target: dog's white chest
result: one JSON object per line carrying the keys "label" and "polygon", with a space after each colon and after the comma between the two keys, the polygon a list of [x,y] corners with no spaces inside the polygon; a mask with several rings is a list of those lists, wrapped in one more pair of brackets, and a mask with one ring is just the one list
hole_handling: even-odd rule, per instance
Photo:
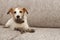
{"label": "dog's white chest", "polygon": [[16,27],[24,27],[24,23],[18,24],[20,23],[17,23],[11,19],[11,21],[10,19],[11,25],[9,26]]}
{"label": "dog's white chest", "polygon": [[21,24],[13,22],[11,26],[14,27],[21,27],[19,28],[24,27],[24,23]]}
{"label": "dog's white chest", "polygon": [[11,29],[18,28],[22,28],[26,29],[29,28],[27,22],[25,20],[25,22],[20,24],[15,22],[12,18],[7,22],[6,26],[8,27],[9,25]]}

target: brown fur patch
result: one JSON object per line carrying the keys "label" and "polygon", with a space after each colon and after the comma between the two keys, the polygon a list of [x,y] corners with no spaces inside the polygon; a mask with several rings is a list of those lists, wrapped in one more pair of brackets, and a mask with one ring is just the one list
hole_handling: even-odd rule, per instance
{"label": "brown fur patch", "polygon": [[10,8],[8,12],[6,13],[9,14],[12,16],[14,17],[12,18],[15,18],[13,13],[14,13],[15,8]]}
{"label": "brown fur patch", "polygon": [[22,10],[22,13],[25,13],[25,11],[28,15],[28,12],[26,8],[20,8],[19,8],[21,12]]}
{"label": "brown fur patch", "polygon": [[[15,8],[10,8],[8,12],[6,13],[12,15],[15,19],[14,15],[14,12]],[[17,9],[23,13],[22,15],[24,16],[25,11],[28,15],[28,12],[26,8],[19,8]]]}
{"label": "brown fur patch", "polygon": [[6,12],[8,13],[6,14],[13,13],[13,8],[10,8],[8,12]]}
{"label": "brown fur patch", "polygon": [[22,9],[25,14],[25,11],[28,15],[28,12],[26,8],[24,8]]}
{"label": "brown fur patch", "polygon": [[[19,8],[17,9],[23,12],[21,13],[25,13],[25,11],[28,15],[28,12],[26,8]],[[14,12],[15,8],[10,8],[8,12],[7,13],[8,15],[11,11],[12,14]]]}

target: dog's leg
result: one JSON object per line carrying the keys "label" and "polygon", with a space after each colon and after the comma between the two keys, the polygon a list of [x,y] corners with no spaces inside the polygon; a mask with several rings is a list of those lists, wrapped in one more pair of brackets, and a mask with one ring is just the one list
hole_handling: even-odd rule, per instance
{"label": "dog's leg", "polygon": [[15,28],[13,29],[21,32],[21,34],[22,34],[26,32],[23,28]]}
{"label": "dog's leg", "polygon": [[29,27],[29,24],[28,26],[26,22],[24,29],[27,31],[25,32],[30,32],[31,33],[35,32],[35,30]]}
{"label": "dog's leg", "polygon": [[9,28],[10,27],[8,23],[7,22],[4,26],[4,28]]}
{"label": "dog's leg", "polygon": [[27,32],[34,33],[35,31],[36,30],[30,28],[26,30]]}
{"label": "dog's leg", "polygon": [[22,27],[23,28],[18,27],[13,29],[21,32],[21,34],[22,34],[26,32],[34,33],[35,31],[35,30],[29,27],[24,27],[26,28]]}
{"label": "dog's leg", "polygon": [[5,25],[4,28],[9,28],[11,24],[12,24],[11,19],[9,20],[8,21]]}

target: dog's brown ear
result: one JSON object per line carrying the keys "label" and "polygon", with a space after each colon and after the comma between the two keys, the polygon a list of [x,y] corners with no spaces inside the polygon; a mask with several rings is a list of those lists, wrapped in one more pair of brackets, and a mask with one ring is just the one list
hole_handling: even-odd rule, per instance
{"label": "dog's brown ear", "polygon": [[8,12],[6,13],[8,14],[13,12],[13,8],[10,8]]}
{"label": "dog's brown ear", "polygon": [[24,9],[22,10],[28,14],[28,12],[26,8],[22,8]]}

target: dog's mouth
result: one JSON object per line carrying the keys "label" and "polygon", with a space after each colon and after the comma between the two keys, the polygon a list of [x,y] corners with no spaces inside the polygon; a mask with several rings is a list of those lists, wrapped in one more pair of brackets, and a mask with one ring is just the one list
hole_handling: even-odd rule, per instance
{"label": "dog's mouth", "polygon": [[15,19],[16,24],[17,23],[21,23],[20,24],[25,22],[23,21],[25,20],[19,18]]}

